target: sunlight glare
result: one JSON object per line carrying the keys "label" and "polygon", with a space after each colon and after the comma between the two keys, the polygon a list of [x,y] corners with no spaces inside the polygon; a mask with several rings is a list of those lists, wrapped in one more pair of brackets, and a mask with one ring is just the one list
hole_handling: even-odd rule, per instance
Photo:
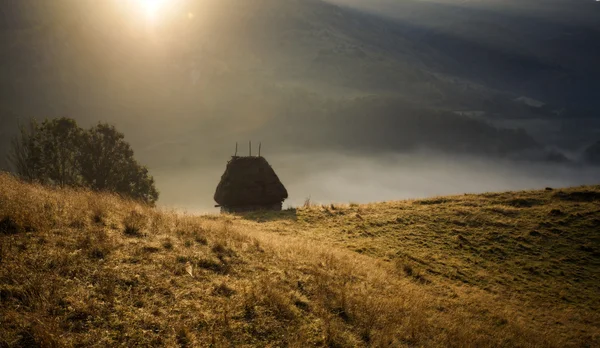
{"label": "sunlight glare", "polygon": [[158,16],[160,11],[164,9],[165,5],[170,1],[168,0],[134,0],[138,6],[143,12],[146,17],[149,21],[155,21]]}

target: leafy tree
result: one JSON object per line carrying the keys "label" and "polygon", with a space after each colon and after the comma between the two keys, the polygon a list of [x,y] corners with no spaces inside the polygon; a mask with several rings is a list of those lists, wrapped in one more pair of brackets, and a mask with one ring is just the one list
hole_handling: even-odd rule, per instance
{"label": "leafy tree", "polygon": [[41,125],[39,132],[37,132],[39,144],[41,148],[41,165],[43,177],[46,181],[62,187],[67,186],[77,186],[79,182],[79,172],[77,162],[76,162],[80,151],[79,144],[83,131],[73,119],[65,118],[58,118],[60,119],[45,120]]}
{"label": "leafy tree", "polygon": [[158,193],[155,188],[153,179],[148,173],[147,168],[137,163],[130,145],[124,139],[124,135],[116,130],[114,126],[100,123],[83,134],[79,159],[81,173],[83,184],[95,190],[115,192],[151,203],[155,202],[158,198]]}
{"label": "leafy tree", "polygon": [[43,121],[41,125],[32,120],[27,127],[20,127],[20,136],[13,140],[12,149],[9,159],[18,175],[26,180],[61,186],[84,186],[94,190],[114,192],[152,204],[159,198],[152,176],[150,176],[146,167],[142,166],[135,160],[133,151],[120,132],[113,126],[101,123],[88,130],[81,129],[73,119],[65,118]]}
{"label": "leafy tree", "polygon": [[74,186],[78,184],[78,173],[76,159],[78,152],[78,145],[82,132],[74,120],[67,118],[61,118],[50,120],[45,120],[41,125],[32,120],[27,127],[23,125],[20,130],[20,137],[14,140],[11,154],[9,159],[21,177],[30,181],[36,181],[46,184],[52,184],[60,186]]}

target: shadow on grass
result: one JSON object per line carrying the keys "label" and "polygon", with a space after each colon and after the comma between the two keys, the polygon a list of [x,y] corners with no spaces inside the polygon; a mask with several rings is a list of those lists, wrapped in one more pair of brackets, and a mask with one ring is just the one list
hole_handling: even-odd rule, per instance
{"label": "shadow on grass", "polygon": [[275,211],[261,210],[249,212],[239,213],[234,214],[244,219],[253,221],[258,222],[266,222],[286,220],[297,221],[297,212],[296,208],[289,208],[281,211]]}

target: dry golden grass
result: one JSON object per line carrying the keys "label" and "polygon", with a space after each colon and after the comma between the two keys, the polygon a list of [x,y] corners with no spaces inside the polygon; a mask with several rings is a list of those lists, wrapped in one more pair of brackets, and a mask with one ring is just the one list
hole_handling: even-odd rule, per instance
{"label": "dry golden grass", "polygon": [[[581,223],[567,240],[575,242],[587,258],[565,246],[555,250],[544,244],[545,252],[564,275],[544,273],[538,264],[538,275],[522,282],[505,280],[501,275],[523,278],[521,266],[487,257],[488,225],[509,241],[501,249],[510,261],[522,253],[527,266],[539,250],[531,240],[520,240],[512,232],[543,221],[533,209],[546,209],[553,219],[561,214],[583,214],[588,224],[598,220],[598,202],[573,202],[570,198],[550,199],[557,191],[440,198],[426,201],[302,208],[276,214],[249,214],[245,216],[192,216],[151,208],[113,196],[73,190],[55,190],[27,184],[0,173],[0,346],[287,346],[294,347],[317,346],[344,347],[368,346],[487,347],[507,346],[536,347],[592,346],[600,344],[597,309],[598,267],[598,232]],[[536,195],[551,200],[550,205],[530,205]],[[504,196],[521,198],[511,206],[503,203]],[[538,234],[545,235],[547,230],[537,227]],[[520,221],[523,216],[537,221]]]}

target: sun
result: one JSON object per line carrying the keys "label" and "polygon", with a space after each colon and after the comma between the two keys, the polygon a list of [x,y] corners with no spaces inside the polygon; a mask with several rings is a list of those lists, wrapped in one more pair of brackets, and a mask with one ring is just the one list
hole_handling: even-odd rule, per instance
{"label": "sun", "polygon": [[156,21],[160,13],[165,7],[168,4],[169,0],[134,0],[134,2],[139,9],[143,14],[149,21]]}
{"label": "sun", "polygon": [[172,20],[176,20],[187,17],[188,20],[195,20],[195,15],[186,8],[187,5],[197,0],[113,0],[122,15],[130,22],[144,26],[149,30],[153,31]]}

